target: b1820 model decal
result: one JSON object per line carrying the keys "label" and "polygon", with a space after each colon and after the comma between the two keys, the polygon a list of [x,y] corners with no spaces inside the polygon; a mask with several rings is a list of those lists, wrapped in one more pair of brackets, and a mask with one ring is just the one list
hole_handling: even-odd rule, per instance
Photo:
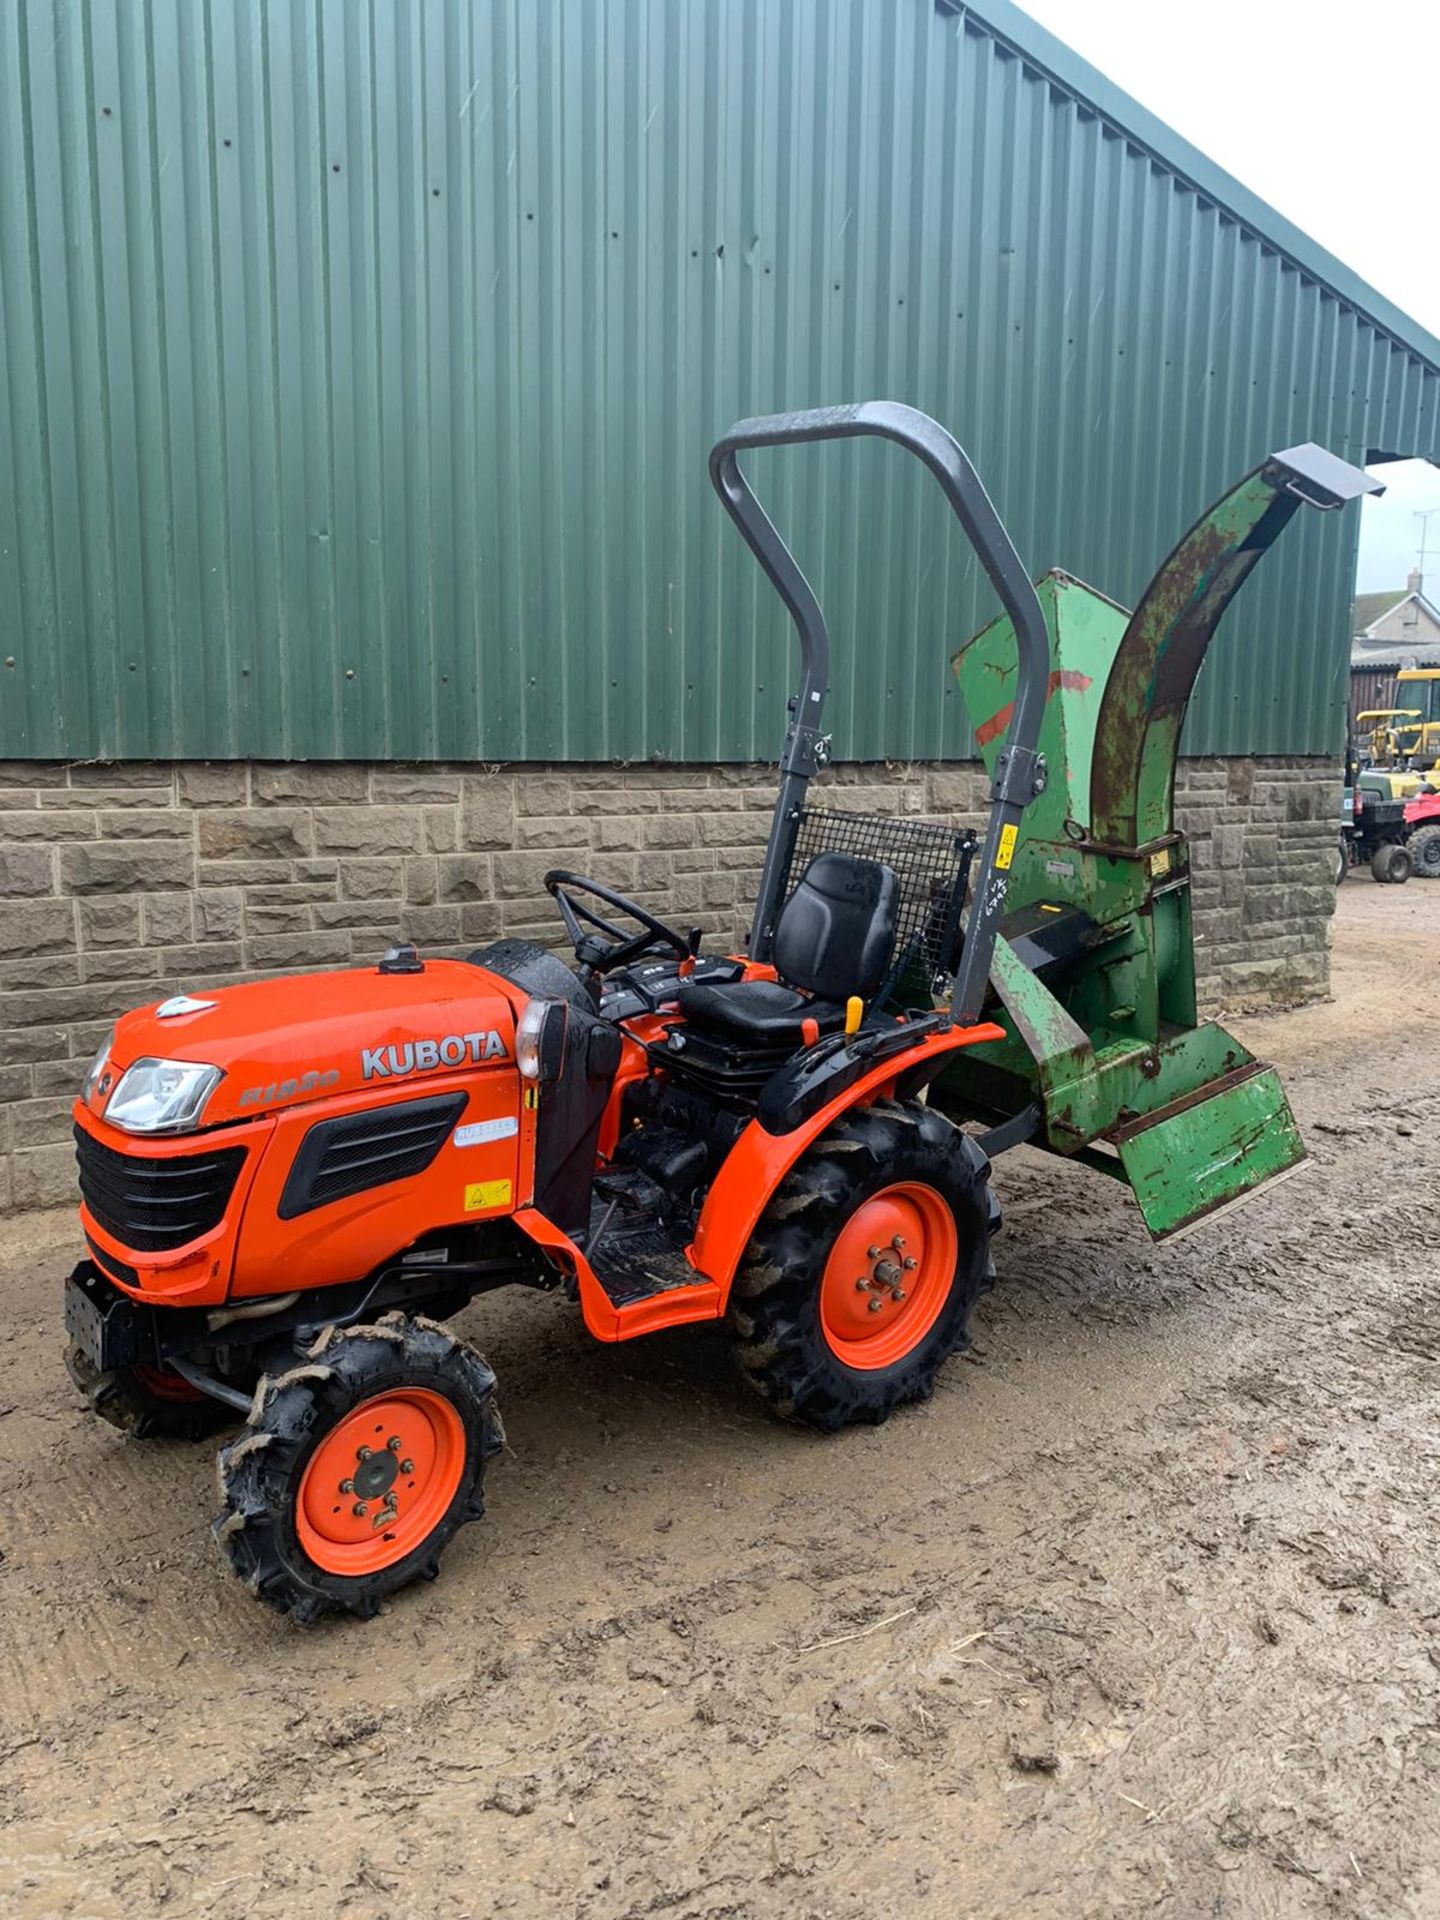
{"label": "b1820 model decal", "polygon": [[438,1039],[424,1039],[397,1045],[362,1049],[362,1070],[364,1080],[395,1077],[442,1068],[450,1068],[508,1057],[505,1044],[497,1030],[488,1030],[463,1034],[454,1034]]}
{"label": "b1820 model decal", "polygon": [[334,1086],[340,1079],[339,1069],[332,1068],[324,1071],[308,1070],[304,1074],[262,1087],[247,1088],[241,1092],[238,1104],[242,1106],[274,1104]]}

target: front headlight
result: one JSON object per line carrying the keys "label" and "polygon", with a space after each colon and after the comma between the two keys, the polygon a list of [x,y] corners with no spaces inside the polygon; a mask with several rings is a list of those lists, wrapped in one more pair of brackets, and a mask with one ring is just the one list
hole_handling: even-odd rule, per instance
{"label": "front headlight", "polygon": [[139,1134],[185,1131],[197,1125],[208,1099],[223,1076],[220,1068],[191,1062],[141,1058],[126,1070],[105,1108],[105,1120],[126,1131]]}
{"label": "front headlight", "polygon": [[568,1024],[568,1008],[564,1002],[536,998],[529,1001],[517,1022],[515,1038],[516,1064],[522,1076],[533,1081],[553,1082],[558,1079],[563,1068]]}
{"label": "front headlight", "polygon": [[112,1028],[97,1053],[87,1073],[83,1086],[82,1099],[88,1104],[109,1061],[110,1050],[114,1040],[114,1029]]}

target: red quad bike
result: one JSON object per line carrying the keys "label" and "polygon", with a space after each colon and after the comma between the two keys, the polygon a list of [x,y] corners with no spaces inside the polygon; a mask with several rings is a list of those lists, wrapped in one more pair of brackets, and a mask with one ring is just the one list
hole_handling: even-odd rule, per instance
{"label": "red quad bike", "polygon": [[[484,1466],[503,1443],[491,1369],[446,1323],[478,1295],[512,1283],[564,1293],[597,1339],[616,1342],[685,1323],[723,1321],[745,1378],[777,1413],[831,1431],[927,1396],[993,1274],[989,1243],[999,1224],[985,1150],[923,1101],[926,1086],[958,1050],[1003,1037],[981,1014],[1016,823],[1046,777],[1036,746],[1046,695],[1049,644],[1035,593],[968,458],[945,430],[909,407],[872,403],[741,422],[712,451],[711,480],[794,620],[802,652],[747,957],[702,955],[699,939],[596,881],[558,870],[545,879],[575,956],[571,965],[532,943],[504,939],[458,962],[393,948],[376,967],[233,986],[128,1013],[96,1059],[74,1113],[88,1255],[66,1285],[69,1368],[99,1414],[135,1435],[189,1435],[243,1421],[218,1456],[223,1505],[213,1531],[233,1569],[262,1599],[306,1622],[332,1609],[370,1616],[388,1594],[436,1568],[455,1530],[481,1513]],[[815,596],[738,467],[742,450],[859,435],[886,436],[921,458],[942,486],[1019,635],[1020,669],[985,842],[935,825],[807,808],[806,785],[828,758],[820,723],[830,674],[829,637]],[[969,870],[978,854],[978,881],[962,935]]]}
{"label": "red quad bike", "polygon": [[1403,817],[1408,837],[1406,847],[1416,876],[1426,878],[1440,878],[1440,792],[1422,792],[1404,805]]}

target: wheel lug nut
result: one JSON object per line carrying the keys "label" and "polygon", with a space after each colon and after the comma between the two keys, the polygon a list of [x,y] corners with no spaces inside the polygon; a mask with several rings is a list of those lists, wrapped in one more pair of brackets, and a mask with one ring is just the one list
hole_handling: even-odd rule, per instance
{"label": "wheel lug nut", "polygon": [[368,1446],[362,1445],[357,1448],[357,1460],[363,1462],[372,1457],[372,1451]]}
{"label": "wheel lug nut", "polygon": [[905,1270],[910,1271],[916,1270],[918,1266],[918,1260],[912,1256],[905,1256],[903,1263]]}
{"label": "wheel lug nut", "polygon": [[904,1291],[898,1287],[893,1290],[892,1297],[896,1304],[900,1304],[904,1303],[907,1297]]}
{"label": "wheel lug nut", "polygon": [[874,1313],[881,1311],[883,1303],[880,1298],[876,1297],[870,1300],[869,1305],[869,1312]]}
{"label": "wheel lug nut", "polygon": [[855,1285],[856,1290],[863,1293],[868,1290],[871,1283],[864,1275],[856,1279]]}
{"label": "wheel lug nut", "polygon": [[396,1453],[400,1452],[402,1445],[401,1437],[397,1435],[392,1435],[387,1442],[387,1448],[391,1451]]}
{"label": "wheel lug nut", "polygon": [[891,1245],[895,1251],[899,1252],[903,1251],[905,1244],[903,1236],[897,1234],[892,1238]]}
{"label": "wheel lug nut", "polygon": [[878,1246],[871,1245],[867,1250],[867,1258],[873,1260],[878,1258],[880,1254],[880,1250]]}
{"label": "wheel lug nut", "polygon": [[369,1511],[367,1503],[363,1501],[357,1501],[352,1510],[355,1517],[365,1517]]}
{"label": "wheel lug nut", "polygon": [[[400,1463],[400,1473],[407,1476],[413,1474],[414,1470],[414,1460],[406,1459]],[[394,1497],[392,1494],[392,1502]]]}
{"label": "wheel lug nut", "polygon": [[353,1478],[346,1477],[339,1484],[339,1490],[341,1494],[353,1494],[355,1490],[355,1484]]}

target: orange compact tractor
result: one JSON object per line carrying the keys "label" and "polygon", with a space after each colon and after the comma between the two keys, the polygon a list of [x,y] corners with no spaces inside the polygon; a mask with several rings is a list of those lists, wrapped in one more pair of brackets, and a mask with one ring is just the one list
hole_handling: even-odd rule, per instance
{"label": "orange compact tractor", "polygon": [[[208,1424],[244,1423],[219,1453],[223,1507],[214,1532],[232,1567],[262,1599],[307,1621],[332,1608],[369,1616],[392,1590],[431,1575],[456,1528],[482,1511],[482,1475],[502,1439],[490,1368],[446,1323],[479,1294],[513,1283],[563,1293],[598,1340],[619,1341],[686,1323],[723,1320],[745,1376],[776,1412],[832,1430],[926,1395],[992,1276],[989,1154],[1045,1125],[1040,1095],[1010,1103],[984,1086],[969,1113],[993,1128],[981,1145],[924,1098],[937,1074],[1014,1034],[983,1014],[1023,810],[1046,786],[1039,741],[1052,674],[1046,616],[971,465],[949,433],[908,407],[874,404],[742,422],[713,450],[711,479],[796,623],[802,657],[746,958],[703,955],[699,938],[595,881],[561,870],[546,876],[574,962],[522,940],[502,940],[458,962],[395,947],[373,968],[235,985],[128,1013],[94,1062],[74,1111],[88,1255],[66,1284],[70,1371],[100,1415],[135,1434],[193,1434]],[[806,784],[824,764],[829,641],[815,596],[739,470],[743,450],[864,433],[898,441],[931,468],[970,538],[1014,629],[1007,702],[992,728],[993,801],[985,840],[931,824],[807,809]],[[1113,928],[1061,905],[1032,937],[1037,970],[1071,981]],[[1164,1090],[1162,1055],[1150,1048],[1125,1112]],[[1211,622],[1245,569],[1204,603]],[[1167,852],[1163,885],[1173,892],[1186,870]],[[1293,465],[1272,482],[1303,498]]]}
{"label": "orange compact tractor", "polygon": [[[237,1417],[245,1424],[219,1455],[224,1507],[214,1531],[233,1568],[262,1598],[307,1620],[335,1607],[368,1616],[388,1593],[435,1570],[449,1537],[482,1510],[484,1464],[502,1443],[491,1370],[444,1322],[480,1293],[511,1283],[566,1292],[597,1339],[616,1342],[688,1322],[725,1320],[746,1376],[778,1411],[826,1428],[872,1420],[927,1392],[991,1274],[986,1156],[918,1097],[947,1058],[1001,1030],[976,1020],[988,969],[979,928],[964,948],[955,1007],[935,1008],[933,981],[951,970],[971,839],[889,825],[896,848],[796,847],[804,788],[827,751],[820,727],[830,645],[817,603],[737,466],[743,448],[857,432],[883,433],[910,447],[935,469],[1010,610],[1023,619],[1034,594],[972,467],[947,433],[907,408],[868,407],[741,424],[714,451],[711,476],[797,621],[804,652],[748,959],[703,956],[698,937],[582,875],[546,876],[575,961],[508,939],[454,962],[394,949],[375,968],[263,981],[175,999],[125,1015],[93,1065],[74,1111],[88,1258],[67,1283],[69,1368],[99,1414],[136,1434],[190,1434]],[[1037,616],[989,858],[1036,778],[1033,739],[1045,697],[1046,638]]]}

